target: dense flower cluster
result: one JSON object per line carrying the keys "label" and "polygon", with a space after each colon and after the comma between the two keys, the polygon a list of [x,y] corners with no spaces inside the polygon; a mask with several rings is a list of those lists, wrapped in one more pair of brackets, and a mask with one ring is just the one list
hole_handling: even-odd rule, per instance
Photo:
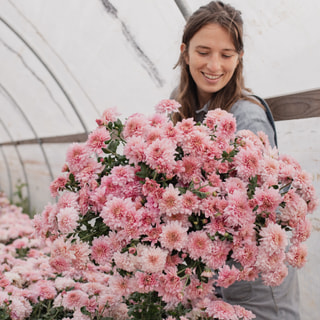
{"label": "dense flower cluster", "polygon": [[253,319],[255,315],[239,306],[232,306],[216,297],[215,286],[227,287],[239,280],[250,281],[261,275],[267,285],[280,285],[287,273],[288,264],[300,268],[306,261],[306,248],[303,243],[310,235],[312,227],[306,215],[314,211],[317,201],[311,179],[295,160],[271,147],[265,134],[261,132],[256,135],[246,130],[236,132],[236,122],[232,115],[222,110],[209,111],[203,124],[196,123],[190,118],[174,124],[167,115],[178,110],[179,105],[173,100],[163,100],[156,107],[157,113],[149,116],[134,114],[122,124],[115,109],[107,109],[97,122],[98,126],[83,144],[74,143],[68,149],[62,174],[54,180],[50,187],[53,197],[58,197],[57,203],[47,205],[43,212],[34,218],[35,231],[50,247],[49,265],[51,274],[36,283],[34,292],[46,291],[46,295],[26,298],[35,304],[42,299],[53,302],[52,310],[56,310],[55,319],[104,319],[155,319],[244,319]]}

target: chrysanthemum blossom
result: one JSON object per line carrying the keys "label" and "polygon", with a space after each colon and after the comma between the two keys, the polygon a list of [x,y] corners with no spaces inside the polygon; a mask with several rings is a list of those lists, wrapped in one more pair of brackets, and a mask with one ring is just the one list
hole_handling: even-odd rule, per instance
{"label": "chrysanthemum blossom", "polygon": [[293,245],[291,246],[288,253],[287,254],[287,261],[294,267],[301,268],[306,264],[307,260],[307,247],[305,244],[299,243],[301,244]]}
{"label": "chrysanthemum blossom", "polygon": [[140,256],[141,262],[140,260],[142,270],[149,273],[155,273],[162,272],[164,269],[166,263],[166,259],[169,252],[158,247],[147,247],[146,245],[142,251]]}
{"label": "chrysanthemum blossom", "polygon": [[177,250],[179,251],[185,247],[187,243],[188,237],[187,232],[188,228],[184,228],[182,227],[180,222],[175,221],[173,221],[164,226],[163,226],[161,235],[160,236],[160,241],[162,246],[170,250]]}
{"label": "chrysanthemum blossom", "polygon": [[287,239],[287,235],[284,229],[282,229],[280,225],[273,223],[271,223],[267,226],[262,228],[260,232],[261,239],[260,242],[261,244],[270,255],[279,251],[283,251],[288,243]]}
{"label": "chrysanthemum blossom", "polygon": [[129,160],[129,163],[137,165],[140,162],[144,162],[145,160],[145,150],[147,146],[147,145],[144,138],[140,136],[134,136],[127,139],[127,142],[124,148],[123,153]]}
{"label": "chrysanthemum blossom", "polygon": [[206,306],[206,313],[211,317],[215,319],[226,320],[238,320],[235,310],[233,306],[221,300],[216,300],[214,301],[210,301]]}
{"label": "chrysanthemum blossom", "polygon": [[111,137],[109,131],[104,127],[99,127],[90,133],[87,142],[86,140],[86,145],[90,151],[94,152],[99,155],[100,155],[104,154],[103,153],[102,147],[106,147],[105,142],[111,139]]}
{"label": "chrysanthemum blossom", "polygon": [[123,135],[125,139],[135,136],[143,136],[148,123],[147,117],[142,114],[133,114],[133,115],[129,117],[125,123],[125,125],[123,131]]}
{"label": "chrysanthemum blossom", "polygon": [[155,290],[158,283],[158,278],[156,274],[150,274],[143,272],[139,272],[139,271],[135,273],[135,279],[137,282],[138,287],[137,291],[143,293],[145,293],[150,292]]}
{"label": "chrysanthemum blossom", "polygon": [[257,201],[258,209],[258,213],[264,212],[269,213],[274,212],[279,206],[283,199],[282,198],[278,190],[271,188],[268,189],[256,188],[255,193],[255,200]]}
{"label": "chrysanthemum blossom", "polygon": [[79,218],[79,212],[73,208],[67,208],[69,207],[61,209],[57,215],[58,225],[59,230],[63,233],[66,234],[70,233],[77,227]]}
{"label": "chrysanthemum blossom", "polygon": [[175,214],[180,213],[181,202],[181,198],[179,194],[179,189],[174,187],[171,183],[164,191],[162,195],[162,197],[159,201],[159,205],[160,213],[165,214],[170,216]]}
{"label": "chrysanthemum blossom", "polygon": [[146,162],[151,168],[156,170],[157,172],[170,173],[174,170],[176,164],[175,159],[175,153],[176,145],[170,140],[165,138],[163,139],[157,139],[149,145],[145,151]]}
{"label": "chrysanthemum blossom", "polygon": [[72,290],[65,293],[62,300],[62,304],[66,309],[73,310],[77,308],[79,308],[79,309],[84,306],[87,301],[88,297],[86,293],[80,290],[76,289],[77,290]]}
{"label": "chrysanthemum blossom", "polygon": [[205,231],[196,231],[188,234],[187,250],[191,258],[195,260],[207,255],[211,250],[211,246],[212,242]]}
{"label": "chrysanthemum blossom", "polygon": [[227,207],[224,209],[224,213],[225,221],[228,226],[234,227],[239,226],[243,226],[250,222],[252,218],[252,211],[249,206],[248,199],[246,193],[241,192],[236,190],[231,194],[229,194],[228,203]]}
{"label": "chrysanthemum blossom", "polygon": [[111,107],[107,109],[103,112],[103,113],[101,118],[97,119],[96,121],[99,126],[103,125],[107,125],[110,122],[115,122],[120,115],[120,113],[118,112],[116,107]]}
{"label": "chrysanthemum blossom", "polygon": [[288,274],[288,269],[286,265],[284,264],[280,264],[275,271],[267,272],[262,273],[261,277],[263,281],[264,284],[268,286],[279,286],[287,276]]}
{"label": "chrysanthemum blossom", "polygon": [[60,175],[62,176],[58,176],[50,185],[50,188],[51,196],[54,197],[58,196],[59,192],[59,191],[64,189],[66,184],[68,180],[66,176]]}
{"label": "chrysanthemum blossom", "polygon": [[122,225],[126,218],[130,210],[134,210],[134,203],[129,199],[124,199],[116,197],[114,197],[109,201],[107,201],[101,212],[100,216],[101,216],[105,224],[112,228],[112,229],[116,230],[122,227],[124,225]]}
{"label": "chrysanthemum blossom", "polygon": [[246,180],[258,174],[261,166],[261,154],[255,149],[244,149],[244,148],[239,151],[239,153],[235,155],[234,159],[234,163],[236,166],[237,173],[240,178]]}
{"label": "chrysanthemum blossom", "polygon": [[240,272],[233,264],[231,268],[229,267],[231,266],[225,265],[223,267],[219,268],[219,272],[217,281],[217,285],[225,288],[229,287],[232,284],[236,281],[237,281],[240,274]]}
{"label": "chrysanthemum blossom", "polygon": [[181,106],[181,104],[176,101],[172,99],[164,99],[160,101],[155,107],[156,112],[161,113],[169,113],[167,114],[178,112],[178,111]]}
{"label": "chrysanthemum blossom", "polygon": [[84,144],[74,143],[68,147],[66,156],[66,160],[69,166],[71,172],[77,172],[84,168],[87,165],[89,157],[88,150]]}
{"label": "chrysanthemum blossom", "polygon": [[92,243],[91,252],[91,256],[94,261],[99,264],[104,264],[110,260],[113,254],[114,250],[111,243],[110,238],[106,236],[100,236],[99,238],[95,238]]}

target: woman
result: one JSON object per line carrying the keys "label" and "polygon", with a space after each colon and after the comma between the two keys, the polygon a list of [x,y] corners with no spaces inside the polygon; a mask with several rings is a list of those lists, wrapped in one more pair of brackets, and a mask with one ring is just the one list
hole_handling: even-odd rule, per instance
{"label": "woman", "polygon": [[[244,87],[243,72],[243,23],[240,12],[231,6],[218,1],[213,1],[208,4],[199,8],[187,21],[182,40],[180,57],[177,65],[181,67],[181,76],[179,85],[172,95],[182,105],[180,113],[172,115],[175,121],[192,117],[197,121],[203,121],[208,110],[219,108],[229,111],[235,116],[238,130],[245,129],[255,132],[262,131],[268,135],[271,145],[276,145],[276,134],[272,117],[268,107],[263,100],[251,94],[249,90]],[[224,300],[232,304],[239,304],[255,313],[258,320],[271,320],[275,319],[288,320],[295,320],[300,319],[299,312],[299,291],[297,273],[293,268],[289,268],[288,275],[280,286],[276,287],[265,286],[260,278],[252,282],[239,281],[227,288],[221,288],[221,295]]]}

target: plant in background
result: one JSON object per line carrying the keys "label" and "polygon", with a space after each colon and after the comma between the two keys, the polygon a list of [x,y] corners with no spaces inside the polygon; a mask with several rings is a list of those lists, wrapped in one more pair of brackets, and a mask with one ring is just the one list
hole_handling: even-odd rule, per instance
{"label": "plant in background", "polygon": [[[310,236],[311,226],[307,215],[315,210],[317,201],[310,177],[295,160],[271,148],[265,134],[242,130],[236,134],[236,123],[232,115],[219,109],[209,112],[203,124],[196,123],[190,118],[174,125],[167,115],[178,110],[179,106],[174,100],[163,100],[156,107],[157,113],[149,116],[134,114],[122,124],[115,109],[107,109],[97,121],[99,127],[90,134],[85,144],[73,144],[69,147],[63,172],[51,185],[52,196],[58,198],[57,204],[49,204],[33,221],[37,235],[47,242],[50,253],[47,273],[29,289],[38,294],[26,298],[32,303],[33,311],[45,302],[46,314],[55,314],[55,319],[105,320],[110,319],[252,319],[255,315],[239,306],[232,306],[216,297],[214,285],[227,287],[237,280],[253,280],[260,274],[267,285],[279,285],[287,274],[287,264],[301,268],[306,260],[306,248],[303,243]],[[118,151],[121,144],[123,152]]]}

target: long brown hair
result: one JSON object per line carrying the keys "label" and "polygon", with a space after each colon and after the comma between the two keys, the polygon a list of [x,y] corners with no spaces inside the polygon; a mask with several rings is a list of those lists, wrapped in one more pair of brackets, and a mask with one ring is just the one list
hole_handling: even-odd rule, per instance
{"label": "long brown hair", "polygon": [[[180,83],[173,97],[182,105],[180,113],[173,116],[174,121],[178,121],[184,118],[195,117],[195,110],[199,107],[199,103],[197,93],[197,87],[190,73],[188,64],[186,62],[186,57],[188,54],[189,43],[193,36],[205,25],[213,23],[218,24],[229,32],[232,38],[236,50],[239,55],[243,50],[243,21],[241,16],[241,12],[231,6],[220,1],[212,1],[204,6],[202,6],[190,16],[185,26],[182,41],[185,45],[185,50],[181,53],[176,66],[180,66],[181,70]],[[213,93],[210,102],[209,109],[221,108],[228,111],[235,102],[240,99],[249,99],[243,92],[244,87],[243,70],[243,65],[242,56],[239,56],[239,62],[232,77],[227,85],[216,93]]]}

